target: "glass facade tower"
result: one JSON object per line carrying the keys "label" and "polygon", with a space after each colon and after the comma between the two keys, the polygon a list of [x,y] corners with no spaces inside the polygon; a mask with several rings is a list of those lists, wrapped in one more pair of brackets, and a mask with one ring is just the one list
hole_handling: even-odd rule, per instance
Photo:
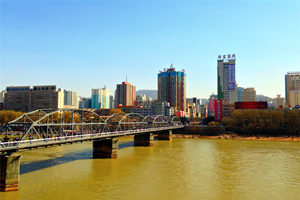
{"label": "glass facade tower", "polygon": [[96,109],[105,108],[109,108],[110,106],[110,96],[109,89],[105,87],[101,89],[92,89],[91,104],[91,108]]}
{"label": "glass facade tower", "polygon": [[166,101],[169,102],[171,107],[175,107],[177,111],[185,111],[186,103],[186,76],[184,71],[176,71],[172,64],[169,69],[166,69],[158,74],[158,100],[162,101]]}

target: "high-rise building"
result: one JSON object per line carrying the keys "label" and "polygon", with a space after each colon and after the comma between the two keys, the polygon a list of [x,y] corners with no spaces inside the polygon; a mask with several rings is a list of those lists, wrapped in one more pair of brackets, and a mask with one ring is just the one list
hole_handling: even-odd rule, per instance
{"label": "high-rise building", "polygon": [[275,107],[274,105],[275,108],[280,108],[282,105],[282,108],[285,104],[284,100],[285,101],[286,100],[282,97],[280,96],[282,95],[277,95],[276,99],[275,97],[274,99],[274,103]]}
{"label": "high-rise building", "polygon": [[237,101],[238,102],[242,102],[242,98],[243,90],[246,88],[238,87],[237,88],[237,99],[236,97]]}
{"label": "high-rise building", "polygon": [[110,95],[110,99],[109,102],[110,106],[109,107],[110,109],[114,108],[114,104],[113,106],[114,102],[114,100],[113,95]]}
{"label": "high-rise building", "polygon": [[110,96],[109,89],[104,86],[104,88],[98,89],[92,89],[91,104],[91,108],[96,109],[105,108],[109,108],[110,104]]}
{"label": "high-rise building", "polygon": [[152,103],[152,114],[155,115],[159,115],[168,116],[172,115],[170,113],[170,103],[169,103],[165,101],[155,101],[153,102]]}
{"label": "high-rise building", "polygon": [[235,100],[235,89],[236,85],[235,74],[235,63],[236,59],[235,58],[235,54],[231,55],[225,56],[218,56],[217,64],[218,72],[217,82],[218,82],[217,88],[218,90],[218,99],[221,100],[227,100],[234,104]]}
{"label": "high-rise building", "polygon": [[0,103],[4,103],[4,94],[6,93],[5,89],[4,91],[1,91],[0,94]]}
{"label": "high-rise building", "polygon": [[13,110],[18,111],[27,112],[31,111],[31,99],[30,86],[9,86],[11,87],[7,87],[6,90],[7,91],[4,96],[4,110]]}
{"label": "high-rise building", "polygon": [[160,71],[158,75],[158,100],[161,101],[165,101],[169,102],[171,107],[175,107],[177,112],[178,111],[185,111],[186,105],[186,76],[184,71],[176,71],[172,64],[171,64],[170,68],[166,69],[165,68],[163,72]]}
{"label": "high-rise building", "polygon": [[4,106],[4,93],[5,95],[6,91],[1,91],[0,94],[0,110],[3,110]]}
{"label": "high-rise building", "polygon": [[91,108],[91,98],[80,97],[79,104],[79,109],[82,109]]}
{"label": "high-rise building", "polygon": [[243,90],[242,93],[242,100],[243,102],[256,101],[256,92],[254,88],[247,88]]}
{"label": "high-rise building", "polygon": [[122,82],[122,84],[117,84],[117,86],[115,100],[116,105],[115,106],[121,105],[124,106],[133,106],[134,102],[136,99],[136,86],[132,85],[128,82]]}
{"label": "high-rise building", "polygon": [[79,108],[79,101],[78,97],[77,92],[64,90],[64,103],[65,107],[77,109]]}
{"label": "high-rise building", "polygon": [[101,97],[100,99],[101,89],[92,89],[91,100],[91,108],[98,109],[102,108],[101,107],[100,102]]}
{"label": "high-rise building", "polygon": [[42,109],[52,108],[53,109],[64,108],[64,92],[60,90],[57,90],[55,85],[45,85],[43,86],[33,86],[33,88],[31,92],[31,110]]}
{"label": "high-rise building", "polygon": [[6,92],[4,98],[4,110],[13,110],[18,111],[27,112],[38,109],[56,109],[64,107],[64,92],[60,90],[57,90],[55,85],[45,85],[43,86],[33,86],[32,90],[29,86],[9,87],[6,88]]}
{"label": "high-rise building", "polygon": [[285,76],[285,93],[286,105],[288,106],[295,107],[296,105],[300,105],[300,72],[288,72]]}

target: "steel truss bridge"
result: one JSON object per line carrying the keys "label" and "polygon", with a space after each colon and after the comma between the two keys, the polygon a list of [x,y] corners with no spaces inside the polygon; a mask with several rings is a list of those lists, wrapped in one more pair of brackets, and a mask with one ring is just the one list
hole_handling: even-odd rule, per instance
{"label": "steel truss bridge", "polygon": [[76,142],[109,138],[147,133],[152,133],[183,128],[184,127],[178,117],[166,117],[161,115],[145,117],[136,113],[116,113],[107,117],[102,117],[93,111],[81,109],[66,109],[50,110],[40,109],[25,114],[10,122],[3,126],[0,131],[2,139],[0,143],[0,152],[13,152],[22,149],[29,149],[42,146],[50,146]]}

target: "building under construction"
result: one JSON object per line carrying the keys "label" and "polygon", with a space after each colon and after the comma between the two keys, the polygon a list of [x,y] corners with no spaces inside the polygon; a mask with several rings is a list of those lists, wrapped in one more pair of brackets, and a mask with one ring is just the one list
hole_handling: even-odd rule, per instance
{"label": "building under construction", "polygon": [[186,103],[186,76],[184,71],[176,71],[172,64],[171,64],[170,68],[166,69],[163,70],[165,71],[160,71],[158,75],[158,100],[162,101],[166,101],[169,102],[171,107],[175,107],[177,112],[178,111],[185,111]]}

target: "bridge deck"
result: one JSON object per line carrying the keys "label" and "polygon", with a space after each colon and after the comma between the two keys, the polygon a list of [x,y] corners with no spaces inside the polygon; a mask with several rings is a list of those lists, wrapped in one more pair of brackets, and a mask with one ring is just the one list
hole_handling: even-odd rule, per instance
{"label": "bridge deck", "polygon": [[115,137],[120,137],[130,135],[140,134],[152,132],[164,131],[169,130],[180,129],[184,127],[185,126],[179,125],[175,126],[162,127],[152,128],[140,129],[134,130],[118,131],[110,132],[106,132],[91,134],[86,134],[70,136],[59,137],[40,139],[29,140],[17,141],[8,142],[0,143],[0,152],[19,151],[17,150],[24,149],[28,149],[46,146],[50,146],[69,143],[85,141],[92,140],[105,139]]}

